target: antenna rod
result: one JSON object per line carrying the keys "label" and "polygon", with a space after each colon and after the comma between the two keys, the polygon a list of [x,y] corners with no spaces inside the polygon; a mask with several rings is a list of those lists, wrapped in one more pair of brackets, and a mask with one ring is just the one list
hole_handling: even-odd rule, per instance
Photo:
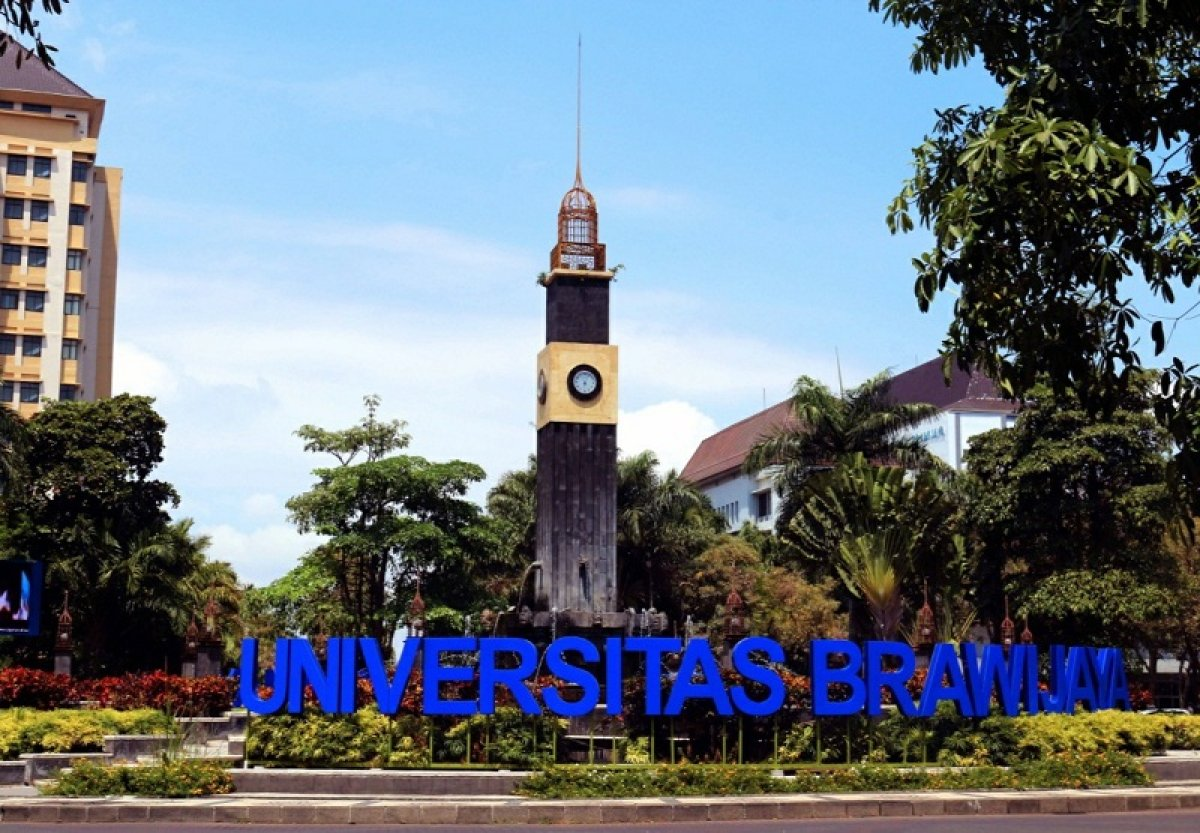
{"label": "antenna rod", "polygon": [[845,391],[842,376],[842,371],[840,361],[840,355],[837,347],[835,344],[835,358],[839,390],[839,394],[843,399],[845,396]]}
{"label": "antenna rod", "polygon": [[580,32],[578,37],[577,52],[577,121],[576,125],[577,139],[577,162],[576,179],[577,183],[582,183],[581,172],[581,112],[582,90],[582,37]]}

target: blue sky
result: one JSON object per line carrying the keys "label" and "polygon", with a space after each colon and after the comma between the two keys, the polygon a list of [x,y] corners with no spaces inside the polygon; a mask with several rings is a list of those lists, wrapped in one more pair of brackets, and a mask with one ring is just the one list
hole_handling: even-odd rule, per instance
{"label": "blue sky", "polygon": [[621,346],[621,447],[628,453],[651,447],[667,465],[681,467],[702,437],[783,397],[801,373],[836,383],[835,349],[848,385],[886,367],[898,371],[935,355],[949,317],[945,301],[924,316],[913,302],[911,259],[928,242],[924,234],[890,237],[883,210],[909,171],[910,149],[932,124],[934,107],[996,100],[999,91],[975,68],[915,77],[907,68],[912,36],[847,0],[778,3],[686,2],[168,3],[74,0],[63,18],[44,23],[45,37],[60,46],[59,69],[107,104],[99,162],[125,168],[115,374],[118,389],[154,395],[169,425],[163,474],[184,496],[178,512],[213,537],[212,556],[232,561],[243,578],[260,584],[285,573],[314,541],[291,530],[283,503],[311,483],[310,469],[326,461],[305,454],[292,432],[303,423],[342,428],[360,417],[363,394],[380,394],[385,416],[407,420],[414,454],[479,462],[490,475],[475,499],[504,471],[521,466],[534,447],[534,357],[542,342],[542,290],[534,283],[554,243],[556,211],[574,173],[576,38],[584,41],[584,177],[597,202],[610,262],[625,264],[613,293],[613,341]]}

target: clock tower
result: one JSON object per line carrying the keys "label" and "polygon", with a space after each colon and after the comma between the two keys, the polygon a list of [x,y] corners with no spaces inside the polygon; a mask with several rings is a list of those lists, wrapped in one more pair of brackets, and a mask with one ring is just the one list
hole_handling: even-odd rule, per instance
{"label": "clock tower", "polygon": [[618,606],[616,551],[616,434],[618,377],[617,346],[609,344],[609,292],[614,273],[607,269],[605,246],[598,240],[598,216],[594,196],[584,187],[578,157],[574,184],[564,197],[559,210],[557,244],[551,252],[550,269],[541,280],[546,292],[546,344],[537,357],[537,417],[536,558],[539,568],[535,607],[557,611],[558,620],[573,627],[620,627],[625,619]]}

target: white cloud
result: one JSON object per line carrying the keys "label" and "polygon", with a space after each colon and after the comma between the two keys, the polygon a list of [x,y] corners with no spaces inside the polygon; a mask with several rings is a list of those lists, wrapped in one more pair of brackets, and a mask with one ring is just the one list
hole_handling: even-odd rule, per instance
{"label": "white cloud", "polygon": [[268,493],[255,493],[242,500],[242,510],[245,515],[257,518],[266,518],[277,517],[283,513],[283,503],[276,495]]}
{"label": "white cloud", "polygon": [[299,556],[316,546],[322,540],[316,535],[300,535],[293,527],[281,524],[267,526],[245,531],[224,524],[197,530],[211,538],[209,554],[212,559],[230,561],[242,581],[261,586],[279,577],[296,566]]}
{"label": "white cloud", "polygon": [[619,416],[618,440],[623,456],[631,456],[646,450],[654,451],[664,471],[670,469],[682,470],[701,440],[716,432],[718,427],[714,421],[691,404],[677,400],[670,400],[630,412],[622,411]]}
{"label": "white cloud", "polygon": [[177,380],[169,367],[162,361],[136,346],[126,341],[116,341],[114,347],[114,376],[113,381],[114,393],[129,393],[153,396],[157,398],[168,397],[177,390]]}
{"label": "white cloud", "polygon": [[97,38],[87,38],[84,42],[82,51],[84,59],[98,72],[103,72],[107,66],[108,56],[104,46]]}
{"label": "white cloud", "polygon": [[137,29],[137,22],[133,19],[126,19],[111,24],[105,25],[100,27],[101,31],[107,35],[118,37],[125,37],[134,34]]}

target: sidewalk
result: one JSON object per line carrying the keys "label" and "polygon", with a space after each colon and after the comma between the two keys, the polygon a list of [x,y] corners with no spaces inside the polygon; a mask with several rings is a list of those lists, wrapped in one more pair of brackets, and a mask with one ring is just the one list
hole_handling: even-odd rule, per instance
{"label": "sidewalk", "polygon": [[641,823],[904,816],[1113,813],[1200,807],[1200,781],[1137,789],[880,793],[552,801],[496,796],[448,796],[405,799],[397,796],[345,796],[277,794],[235,795],[189,799],[90,798],[70,799],[13,794],[17,787],[0,789],[0,822],[148,822],[326,824],[556,824]]}

